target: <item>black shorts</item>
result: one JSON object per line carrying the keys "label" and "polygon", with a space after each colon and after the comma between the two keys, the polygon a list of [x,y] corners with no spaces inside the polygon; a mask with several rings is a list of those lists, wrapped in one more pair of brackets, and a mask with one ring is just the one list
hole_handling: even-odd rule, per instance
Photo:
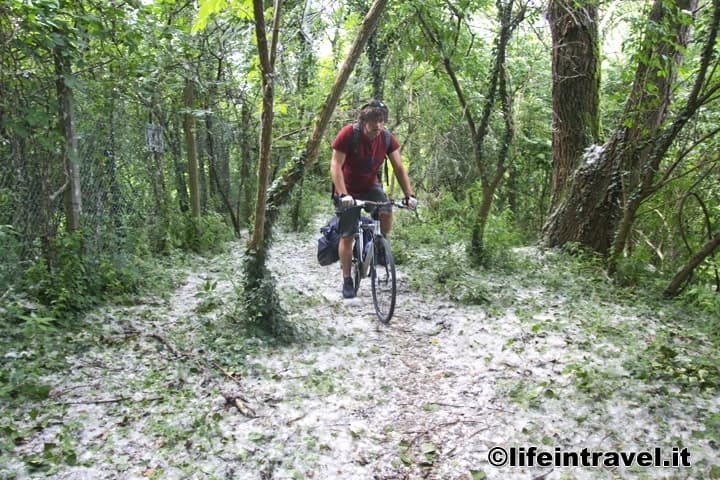
{"label": "black shorts", "polygon": [[[338,231],[342,237],[354,236],[357,232],[358,226],[358,221],[361,214],[361,208],[356,208],[342,209],[342,207],[336,207],[336,213],[339,217],[338,226]],[[378,183],[366,192],[356,195],[352,195],[354,199],[378,202],[387,202],[388,199],[383,189],[381,184]],[[389,206],[381,207],[380,211],[392,212],[392,208]]]}

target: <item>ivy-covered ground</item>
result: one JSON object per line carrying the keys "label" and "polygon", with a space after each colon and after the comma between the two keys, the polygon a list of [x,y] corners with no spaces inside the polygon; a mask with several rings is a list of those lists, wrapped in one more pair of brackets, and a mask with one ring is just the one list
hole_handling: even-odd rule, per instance
{"label": "ivy-covered ground", "polygon": [[[296,342],[284,344],[244,336],[237,325],[242,243],[213,258],[196,258],[181,270],[168,270],[167,275],[180,280],[170,296],[137,298],[133,304],[107,307],[90,313],[81,328],[70,329],[56,340],[22,345],[4,342],[3,368],[27,375],[5,390],[0,421],[0,478],[107,479],[615,479],[720,479],[720,426],[718,318],[615,287],[590,262],[532,248],[513,250],[503,268],[472,269],[465,265],[461,245],[427,246],[399,234],[397,241],[400,290],[397,311],[389,327],[376,322],[368,283],[361,285],[359,299],[342,300],[338,267],[319,267],[314,259],[315,232],[278,235],[270,260],[288,316],[299,332]],[[489,453],[513,447],[520,452],[537,452],[605,452],[605,467],[499,467],[489,464]],[[613,452],[657,452],[670,462],[687,448],[690,468],[613,467]],[[36,378],[19,366],[38,365]],[[43,336],[42,322],[26,326]]]}

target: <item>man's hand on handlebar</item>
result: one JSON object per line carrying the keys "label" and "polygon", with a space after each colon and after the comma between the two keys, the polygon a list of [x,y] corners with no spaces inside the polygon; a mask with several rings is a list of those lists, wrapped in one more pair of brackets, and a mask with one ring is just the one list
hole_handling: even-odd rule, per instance
{"label": "man's hand on handlebar", "polygon": [[344,195],[339,198],[340,205],[344,208],[348,208],[351,207],[355,205],[355,201],[353,197],[349,195]]}
{"label": "man's hand on handlebar", "polygon": [[414,195],[409,195],[411,196],[407,196],[402,200],[402,204],[407,208],[411,210],[415,210],[418,204],[418,202]]}

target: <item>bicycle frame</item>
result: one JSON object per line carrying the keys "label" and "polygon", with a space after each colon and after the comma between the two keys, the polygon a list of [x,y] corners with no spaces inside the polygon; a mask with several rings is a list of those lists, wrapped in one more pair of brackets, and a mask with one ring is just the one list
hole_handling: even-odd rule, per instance
{"label": "bicycle frame", "polygon": [[[364,246],[365,242],[362,215],[358,221],[358,231],[355,243],[356,247],[360,245],[358,249],[358,258],[362,261],[361,278],[367,278],[372,257],[374,253],[375,241],[375,236],[382,236],[379,218],[373,218],[372,238],[367,252],[364,252]],[[386,202],[379,202],[359,200],[355,200],[355,208],[359,207],[362,208],[369,206],[375,207],[390,206],[403,209],[407,207],[400,202],[390,200]]]}

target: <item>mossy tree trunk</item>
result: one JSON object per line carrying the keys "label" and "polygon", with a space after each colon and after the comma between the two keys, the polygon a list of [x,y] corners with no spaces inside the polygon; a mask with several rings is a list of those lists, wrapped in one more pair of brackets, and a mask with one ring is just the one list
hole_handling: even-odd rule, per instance
{"label": "mossy tree trunk", "polygon": [[[661,0],[656,0],[649,17],[646,36],[638,56],[639,62],[634,81],[619,125],[605,144],[585,153],[585,161],[577,170],[570,187],[550,216],[543,230],[543,241],[546,246],[553,247],[573,243],[578,243],[602,255],[608,254],[615,240],[625,207],[629,205],[633,209],[632,218],[637,206],[628,201],[628,197],[642,182],[645,175],[654,175],[665,152],[653,152],[662,124],[666,120],[675,73],[686,36],[682,33],[687,27],[687,19],[682,17],[696,0],[684,0],[671,9]],[[629,233],[628,224],[623,222],[625,235]],[[620,241],[625,244],[627,236]]]}
{"label": "mossy tree trunk", "polygon": [[598,30],[598,6],[591,2],[577,2],[573,0],[551,0],[548,9],[548,20],[551,28],[552,40],[552,154],[553,158],[551,204],[551,208],[555,208],[564,197],[570,184],[571,176],[580,163],[583,153],[590,145],[600,142],[600,118],[599,113],[600,91],[600,50]]}
{"label": "mossy tree trunk", "polygon": [[282,0],[274,0],[272,38],[268,43],[264,15],[264,5],[262,0],[253,0],[253,6],[256,38],[260,62],[262,93],[261,131],[259,152],[254,224],[250,240],[248,244],[244,266],[244,303],[247,319],[252,326],[276,335],[281,333],[283,316],[273,278],[266,266],[266,260],[269,238],[265,230],[265,211],[271,156],[273,123],[274,79],[274,66]]}
{"label": "mossy tree trunk", "polygon": [[[693,86],[683,105],[665,128],[658,132],[649,143],[647,156],[638,164],[632,166],[626,202],[621,220],[618,226],[608,264],[609,273],[614,274],[619,260],[631,242],[631,234],[637,213],[644,201],[664,187],[686,157],[683,153],[661,170],[661,165],[676,138],[686,125],[714,94],[720,86],[718,82],[708,82],[708,73],[715,55],[715,46],[720,26],[720,2],[714,2],[713,12],[708,23],[704,46]],[[677,4],[678,11],[672,11],[671,26],[674,34],[668,38],[660,38],[656,43],[659,58],[673,63],[661,74],[668,75],[670,84],[666,86],[666,103],[659,105],[666,111],[678,71],[673,66],[681,63],[682,53],[690,40],[690,24],[684,16],[687,11],[694,15],[698,6],[698,0],[688,0]]]}

